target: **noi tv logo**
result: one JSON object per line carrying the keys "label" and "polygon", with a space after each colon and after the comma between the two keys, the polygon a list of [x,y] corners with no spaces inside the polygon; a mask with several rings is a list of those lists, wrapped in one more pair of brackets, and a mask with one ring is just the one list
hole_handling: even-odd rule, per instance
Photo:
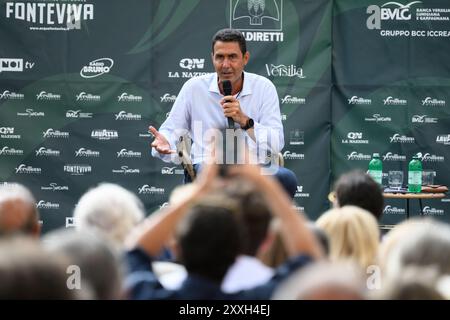
{"label": "noi tv logo", "polygon": [[390,20],[399,21],[406,21],[411,20],[412,16],[411,11],[410,12],[412,6],[423,2],[421,1],[413,1],[407,4],[403,4],[395,1],[390,1],[380,6],[376,5],[371,5],[367,7],[366,13],[371,15],[367,18],[366,25],[369,30],[377,29],[381,29],[381,22]]}

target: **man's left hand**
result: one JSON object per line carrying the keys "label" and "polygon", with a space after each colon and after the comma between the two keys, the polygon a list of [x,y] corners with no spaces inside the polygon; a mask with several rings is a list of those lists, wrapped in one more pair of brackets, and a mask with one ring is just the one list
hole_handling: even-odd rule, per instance
{"label": "man's left hand", "polygon": [[230,117],[237,123],[242,127],[245,126],[249,118],[246,114],[242,112],[239,101],[235,97],[230,95],[231,96],[225,96],[220,102],[221,106],[222,106],[225,117]]}

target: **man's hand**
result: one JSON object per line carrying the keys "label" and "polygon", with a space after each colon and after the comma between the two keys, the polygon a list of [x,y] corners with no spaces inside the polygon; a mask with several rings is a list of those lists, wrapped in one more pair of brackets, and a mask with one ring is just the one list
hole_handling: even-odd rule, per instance
{"label": "man's hand", "polygon": [[233,96],[224,96],[220,102],[222,106],[225,117],[230,117],[237,123],[242,127],[246,125],[247,121],[249,118],[247,115],[242,112],[239,101]]}
{"label": "man's hand", "polygon": [[176,151],[170,149],[170,145],[166,138],[160,133],[152,126],[149,127],[149,131],[155,138],[155,140],[151,143],[151,147],[155,148],[155,150],[162,154],[169,154],[176,153]]}

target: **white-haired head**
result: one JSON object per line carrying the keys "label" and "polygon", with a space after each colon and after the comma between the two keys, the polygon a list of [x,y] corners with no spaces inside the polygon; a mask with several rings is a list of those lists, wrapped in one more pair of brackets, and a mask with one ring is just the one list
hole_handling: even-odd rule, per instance
{"label": "white-haired head", "polygon": [[145,214],[143,204],[137,196],[126,189],[118,185],[110,183],[103,183],[98,186],[86,192],[80,199],[74,211],[75,222],[77,230],[93,230],[101,232],[113,241],[117,245],[122,246],[129,232],[135,226],[144,218]]}

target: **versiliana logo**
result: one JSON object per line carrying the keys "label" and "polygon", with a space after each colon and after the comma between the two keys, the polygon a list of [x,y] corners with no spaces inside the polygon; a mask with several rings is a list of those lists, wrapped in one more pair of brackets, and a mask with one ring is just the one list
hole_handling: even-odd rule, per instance
{"label": "versiliana logo", "polygon": [[164,95],[160,97],[161,103],[174,103],[177,97],[176,95],[172,95],[168,93],[165,93]]}
{"label": "versiliana logo", "polygon": [[59,209],[60,205],[58,203],[54,203],[47,201],[41,200],[36,204],[36,208],[41,209],[54,210]]}
{"label": "versiliana logo", "polygon": [[42,156],[46,157],[51,156],[59,157],[60,155],[60,151],[58,150],[53,150],[49,148],[41,147],[37,150],[35,150],[37,158],[38,157],[42,157]]}
{"label": "versiliana logo", "polygon": [[304,98],[299,98],[294,96],[288,95],[286,95],[281,101],[282,104],[296,104],[303,105],[306,103],[306,99]]}
{"label": "versiliana logo", "polygon": [[94,95],[90,93],[82,92],[79,93],[74,96],[76,97],[76,101],[83,102],[98,102],[101,100],[101,96],[99,95]]}
{"label": "versiliana logo", "polygon": [[446,101],[444,100],[439,100],[434,98],[428,97],[427,97],[423,100],[422,101],[422,106],[444,106],[446,105]]}
{"label": "versiliana logo", "polygon": [[36,100],[41,101],[39,100],[50,101],[57,101],[61,100],[61,95],[59,94],[50,93],[45,91],[41,91],[40,93],[36,95]]}
{"label": "versiliana logo", "polygon": [[165,193],[165,192],[164,188],[154,187],[155,186],[150,186],[147,184],[146,184],[141,187],[138,188],[138,193],[141,194],[157,194],[161,195]]}
{"label": "versiliana logo", "polygon": [[29,166],[28,166],[24,164],[20,164],[19,166],[15,168],[15,173],[18,174],[41,174],[42,169],[40,168]]}
{"label": "versiliana logo", "polygon": [[423,162],[443,162],[445,161],[445,157],[444,156],[440,156],[428,153],[426,153],[422,155],[421,160]]}
{"label": "versiliana logo", "polygon": [[126,93],[128,92],[123,92],[122,94],[117,97],[117,101],[120,102],[142,102],[143,99],[142,96],[130,94]]}
{"label": "versiliana logo", "polygon": [[5,146],[1,149],[0,150],[0,155],[9,156],[19,156],[24,154],[23,150],[13,148],[7,147],[9,146]]}
{"label": "versiliana logo", "polygon": [[424,208],[423,206],[423,214],[426,215],[434,216],[438,215],[439,216],[443,216],[444,214],[444,210],[440,209],[437,209],[429,206],[425,206]]}
{"label": "versiliana logo", "polygon": [[384,155],[383,156],[383,161],[406,161],[406,156],[402,155],[395,154],[391,152],[389,152]]}
{"label": "versiliana logo", "polygon": [[114,64],[114,63],[113,59],[109,58],[101,58],[90,62],[89,63],[88,65],[83,67],[80,72],[81,77],[86,78],[92,78],[100,76],[104,74],[109,73]]}
{"label": "versiliana logo", "polygon": [[415,139],[414,137],[410,137],[403,135],[397,134],[397,133],[390,137],[390,143],[415,143]]}
{"label": "versiliana logo", "polygon": [[95,151],[88,149],[82,147],[75,151],[75,157],[98,157],[100,156],[100,152],[99,151]]}
{"label": "versiliana logo", "polygon": [[2,93],[0,93],[0,100],[23,100],[24,98],[24,94],[12,92],[8,91],[10,90],[6,90]]}
{"label": "versiliana logo", "polygon": [[395,98],[394,99],[391,95],[383,100],[383,104],[389,106],[393,105],[394,106],[403,106],[407,105],[407,100],[403,99]]}
{"label": "versiliana logo", "polygon": [[115,120],[128,120],[126,121],[135,120],[141,120],[142,116],[139,114],[134,114],[124,111],[120,111],[119,113],[115,114]]}
{"label": "versiliana logo", "polygon": [[394,206],[388,205],[384,208],[383,212],[384,214],[393,215],[404,215],[405,213],[405,209],[401,208],[398,208]]}
{"label": "versiliana logo", "polygon": [[299,154],[294,152],[286,151],[283,154],[283,158],[289,160],[303,160],[305,158],[304,154]]}
{"label": "versiliana logo", "polygon": [[366,99],[361,97],[353,96],[349,99],[348,100],[348,104],[351,105],[371,105],[372,101],[371,99]]}
{"label": "versiliana logo", "polygon": [[306,77],[303,72],[303,68],[292,65],[287,66],[282,64],[281,65],[265,64],[267,73],[268,76],[279,77],[291,77],[306,78]]}
{"label": "versiliana logo", "polygon": [[371,159],[371,155],[363,154],[364,153],[359,153],[355,151],[354,151],[347,155],[347,160],[365,161],[369,161]]}
{"label": "versiliana logo", "polygon": [[64,132],[57,130],[55,130],[51,128],[50,128],[43,132],[43,138],[69,138],[69,132]]}
{"label": "versiliana logo", "polygon": [[121,150],[117,152],[117,158],[141,158],[141,152],[134,151],[125,149],[121,149]]}

